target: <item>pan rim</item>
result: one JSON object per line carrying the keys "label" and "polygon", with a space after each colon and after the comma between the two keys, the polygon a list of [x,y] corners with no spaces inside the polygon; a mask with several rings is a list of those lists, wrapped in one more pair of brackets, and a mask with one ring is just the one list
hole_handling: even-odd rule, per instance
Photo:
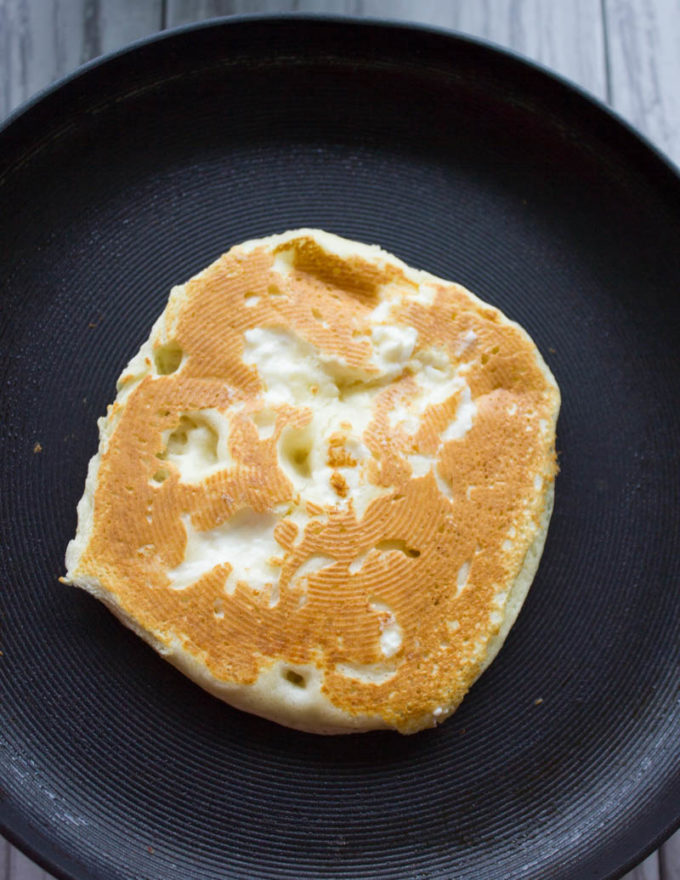
{"label": "pan rim", "polygon": [[252,23],[275,23],[295,21],[331,25],[345,25],[369,29],[392,29],[430,34],[475,47],[503,57],[517,65],[547,78],[567,91],[576,95],[623,129],[656,158],[680,185],[680,166],[635,125],[623,117],[618,111],[596,95],[561,73],[510,48],[491,40],[444,27],[399,18],[363,17],[342,14],[282,12],[277,14],[265,13],[252,13],[218,16],[165,29],[140,38],[85,62],[69,73],[59,77],[14,108],[0,123],[0,137],[4,136],[13,125],[36,107],[66,86],[86,76],[92,71],[145,47],[191,33],[218,27]]}
{"label": "pan rim", "polygon": [[[560,73],[511,49],[484,38],[473,36],[448,28],[396,18],[372,17],[319,13],[289,13],[252,13],[215,17],[198,22],[192,22],[152,33],[90,60],[37,92],[13,110],[0,124],[0,144],[13,127],[66,87],[87,77],[94,71],[155,44],[211,29],[252,23],[277,25],[282,22],[299,22],[303,25],[315,24],[332,27],[340,26],[370,30],[395,30],[434,35],[460,45],[471,46],[501,58],[564,91],[595,111],[648,158],[680,194],[680,168],[665,152],[603,100]],[[29,839],[28,835],[45,843],[44,832],[39,828],[31,828],[28,821],[13,822],[0,814],[0,833],[35,862],[60,880],[73,880],[91,875],[70,873],[56,861],[45,855]],[[680,803],[674,817],[637,855],[615,870],[603,876],[610,880],[620,877],[657,849],[667,838],[680,828]],[[15,829],[17,824],[27,825],[24,833]],[[83,866],[84,871],[90,870],[88,866]]]}

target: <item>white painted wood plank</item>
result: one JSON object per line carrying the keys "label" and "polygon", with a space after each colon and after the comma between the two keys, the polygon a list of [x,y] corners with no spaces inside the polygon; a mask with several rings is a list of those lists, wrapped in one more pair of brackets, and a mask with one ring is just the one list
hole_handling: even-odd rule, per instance
{"label": "white painted wood plank", "polygon": [[101,52],[109,52],[121,47],[135,40],[160,30],[163,26],[163,0],[100,0],[99,28],[101,43]]}
{"label": "white painted wood plank", "polygon": [[0,0],[0,119],[4,118],[12,109],[59,77],[71,72],[80,64],[104,52],[112,50],[160,28],[162,24],[162,0],[145,0],[141,4],[135,0],[51,0]]}
{"label": "white painted wood plank", "polygon": [[676,164],[680,164],[680,0],[604,0],[606,17],[612,104],[614,108],[662,149]]}
{"label": "white painted wood plank", "polygon": [[10,853],[8,863],[8,873],[7,880],[53,880],[52,875],[40,868],[20,852],[12,847]]}
{"label": "white painted wood plank", "polygon": [[661,876],[662,880],[680,880],[680,832],[678,832],[660,849],[660,860]]}
{"label": "white painted wood plank", "polygon": [[[209,18],[236,14],[288,12],[362,15],[364,4],[361,0],[167,0],[167,26],[179,25]],[[389,7],[395,5],[391,0],[385,0],[382,6]],[[408,6],[416,6],[416,2],[410,2]]]}
{"label": "white painted wood plank", "polygon": [[632,871],[625,875],[621,880],[661,880],[659,865],[659,854],[657,850]]}

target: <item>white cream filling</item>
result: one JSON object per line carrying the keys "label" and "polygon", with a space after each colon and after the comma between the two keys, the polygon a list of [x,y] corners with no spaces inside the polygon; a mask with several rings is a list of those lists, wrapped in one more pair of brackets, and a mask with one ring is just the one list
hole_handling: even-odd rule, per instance
{"label": "white cream filling", "polygon": [[283,552],[273,533],[279,519],[272,513],[257,513],[249,507],[237,513],[223,524],[212,529],[201,531],[196,530],[189,515],[181,517],[187,536],[183,562],[168,572],[171,587],[178,590],[185,589],[218,565],[230,564],[231,570],[225,582],[225,588],[228,593],[233,593],[238,581],[245,581],[254,590],[259,591],[278,582],[280,567],[272,564],[271,559],[282,557]]}
{"label": "white cream filling", "polygon": [[181,482],[189,483],[200,483],[212,474],[229,467],[233,464],[228,445],[230,422],[227,416],[215,409],[206,409],[182,415],[178,424],[164,432],[162,436],[163,444],[159,466],[162,467],[163,460],[170,462],[177,468]]}

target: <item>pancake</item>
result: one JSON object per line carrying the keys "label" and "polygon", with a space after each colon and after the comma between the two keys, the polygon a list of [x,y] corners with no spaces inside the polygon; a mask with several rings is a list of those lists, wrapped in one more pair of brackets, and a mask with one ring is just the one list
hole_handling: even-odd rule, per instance
{"label": "pancake", "polygon": [[149,338],[119,377],[116,399],[99,423],[100,447],[90,463],[75,536],[66,550],[66,582],[91,592],[163,656],[208,691],[236,707],[298,729],[322,734],[389,728],[408,734],[440,723],[450,715],[499,650],[526,597],[540,559],[552,509],[559,388],[533,342],[522,328],[457,284],[411,268],[385,251],[317,230],[302,229],[238,245],[184,285],[175,287]]}

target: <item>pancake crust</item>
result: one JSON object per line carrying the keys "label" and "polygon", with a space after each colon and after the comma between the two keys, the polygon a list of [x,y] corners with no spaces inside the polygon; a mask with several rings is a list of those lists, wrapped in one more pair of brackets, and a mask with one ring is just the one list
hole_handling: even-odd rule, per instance
{"label": "pancake crust", "polygon": [[78,509],[78,532],[66,551],[66,582],[90,591],[166,658],[206,689],[233,705],[301,730],[330,734],[389,727],[409,734],[448,718],[500,648],[526,596],[541,556],[551,511],[555,473],[555,427],[561,398],[555,380],[526,331],[459,285],[410,268],[387,252],[316,230],[303,229],[237,246],[181,287],[175,287],[148,340],[119,377],[117,399],[99,422],[100,441]]}

